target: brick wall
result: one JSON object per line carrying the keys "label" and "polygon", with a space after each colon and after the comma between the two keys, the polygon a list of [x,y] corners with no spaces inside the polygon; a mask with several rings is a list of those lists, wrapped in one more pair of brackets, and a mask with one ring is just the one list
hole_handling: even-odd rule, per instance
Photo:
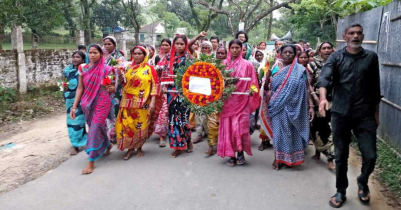
{"label": "brick wall", "polygon": [[[26,59],[27,77],[28,87],[33,87],[43,85],[52,84],[56,84],[57,80],[61,78],[63,69],[68,65],[71,64],[71,57],[74,50],[26,50],[24,51]],[[17,52],[14,50],[8,50],[6,51],[0,52],[0,86],[5,87],[17,88],[18,84],[17,76],[18,72],[17,63]]]}

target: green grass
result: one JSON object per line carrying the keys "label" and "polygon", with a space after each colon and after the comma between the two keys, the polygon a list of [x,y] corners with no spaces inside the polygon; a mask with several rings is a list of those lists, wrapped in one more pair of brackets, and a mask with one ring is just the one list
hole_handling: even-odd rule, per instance
{"label": "green grass", "polygon": [[[76,49],[77,47],[77,45],[75,44],[49,44],[43,43],[45,44],[39,44],[39,49]],[[3,43],[3,50],[11,50],[11,43]],[[24,43],[24,50],[31,50],[32,48],[32,47],[31,43]]]}
{"label": "green grass", "polygon": [[[16,90],[11,91],[9,88],[2,88],[4,96],[0,96],[0,126],[4,124],[13,123],[17,122],[20,120],[26,120],[42,116],[54,111],[59,111],[64,109],[63,93],[58,90],[60,89],[56,86],[44,86],[36,88],[31,87],[26,94],[23,95],[18,93]],[[7,93],[8,97],[4,97]],[[16,94],[9,94],[13,92]]]}
{"label": "green grass", "polygon": [[[378,139],[377,142],[377,153],[378,157],[376,163],[376,167],[375,172],[380,182],[389,188],[389,190],[393,192],[401,198],[401,158],[397,156],[393,150],[385,143]],[[358,155],[361,155],[360,151],[359,151],[355,137],[353,137],[353,141],[352,146],[356,151]]]}
{"label": "green grass", "polygon": [[388,145],[379,140],[377,143],[378,157],[376,165],[378,170],[377,171],[378,176],[380,181],[386,185],[392,191],[401,196],[401,159],[390,149]]}

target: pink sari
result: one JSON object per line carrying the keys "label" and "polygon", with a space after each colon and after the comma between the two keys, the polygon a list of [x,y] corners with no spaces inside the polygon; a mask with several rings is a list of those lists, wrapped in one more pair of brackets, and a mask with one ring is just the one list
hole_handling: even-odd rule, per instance
{"label": "pink sari", "polygon": [[[252,96],[244,95],[233,95],[225,101],[222,111],[220,114],[220,121],[218,141],[218,155],[222,157],[235,157],[235,152],[245,151],[248,155],[252,155],[251,149],[250,126],[250,114],[258,108],[260,103],[260,98],[259,94],[253,94]],[[236,92],[247,92],[253,84],[258,88],[258,80],[253,66],[250,62],[245,60],[240,56],[231,63],[231,56],[228,56],[224,63],[227,67],[227,69],[235,69],[231,74],[231,77],[242,78],[251,78],[251,81],[239,81],[236,85]]]}
{"label": "pink sari", "polygon": [[82,75],[84,87],[84,92],[81,99],[81,105],[83,113],[85,116],[89,129],[87,137],[87,142],[85,150],[88,155],[90,161],[94,161],[100,157],[106,150],[110,143],[107,133],[106,126],[106,119],[109,114],[112,105],[110,96],[106,89],[101,89],[101,80],[105,77],[112,71],[112,68],[105,65],[104,59],[102,57],[99,62],[89,68],[89,64],[84,64],[79,67],[79,73]]}

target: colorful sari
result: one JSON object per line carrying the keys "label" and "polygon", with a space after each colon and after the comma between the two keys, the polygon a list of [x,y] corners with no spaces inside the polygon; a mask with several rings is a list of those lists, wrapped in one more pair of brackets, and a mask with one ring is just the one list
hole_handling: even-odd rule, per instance
{"label": "colorful sari", "polygon": [[[106,122],[108,135],[111,141],[114,142],[116,141],[116,136],[115,127],[116,117],[118,114],[119,110],[119,106],[122,95],[122,85],[116,82],[115,87],[116,91],[115,92],[112,96],[112,105],[113,107],[108,116]],[[121,51],[120,52],[116,45],[115,48],[113,52],[107,55],[105,55],[105,61],[106,65],[111,66],[110,64],[113,59],[119,59],[123,62],[125,58]],[[117,71],[117,69],[113,69],[116,80],[117,82],[119,79],[119,75]],[[116,42],[115,37],[114,40]]]}
{"label": "colorful sari", "polygon": [[[159,107],[159,114],[155,123],[155,127],[154,132],[155,133],[164,139],[167,135],[168,131],[168,111],[167,98],[167,94],[165,93],[159,97],[163,98],[162,99],[162,102],[155,105]],[[167,68],[167,67],[163,65],[167,65],[167,61],[163,58],[158,62],[157,67],[158,75],[160,75],[161,77],[162,72],[161,68]],[[161,85],[161,81],[159,79],[159,85]]]}
{"label": "colorful sari", "polygon": [[[171,92],[167,92],[168,119],[168,132],[170,148],[177,150],[187,150],[187,142],[191,140],[191,131],[189,119],[190,111],[189,107],[183,104],[183,100],[181,96],[177,93]],[[174,79],[170,76],[176,74],[180,67],[185,66],[186,59],[190,59],[190,55],[186,51],[183,55],[179,57],[172,50],[172,53],[167,55],[162,61],[163,65],[167,67],[162,74],[162,84],[165,84],[168,91],[175,91],[176,89],[174,83]],[[170,56],[173,54],[175,56]]]}
{"label": "colorful sari", "polygon": [[[160,89],[157,74],[153,67],[147,63],[147,56],[141,64],[132,64],[125,75],[126,81],[123,87],[122,97],[120,105],[120,110],[116,122],[117,148],[122,151],[125,149],[138,149],[142,147],[146,140],[150,137],[154,130],[154,122],[158,114],[158,110],[154,110],[152,116],[149,112],[149,105],[151,101],[151,96],[159,96]],[[138,48],[147,54],[147,51],[143,48]]]}
{"label": "colorful sari", "polygon": [[304,67],[296,62],[294,58],[294,62],[290,65],[283,67],[271,77],[271,92],[267,93],[266,101],[268,99],[268,117],[271,118],[270,124],[273,129],[273,144],[275,152],[275,158],[277,163],[282,163],[291,166],[301,165],[304,161],[305,149],[307,148],[309,140],[309,122],[307,98],[306,78],[306,72]]}
{"label": "colorful sari", "polygon": [[84,92],[81,99],[81,107],[89,127],[89,131],[87,137],[87,142],[85,150],[88,155],[90,161],[94,161],[100,157],[107,149],[110,143],[107,133],[106,126],[106,119],[110,112],[112,106],[111,99],[112,99],[107,90],[103,87],[101,87],[101,81],[112,72],[112,68],[106,65],[102,57],[99,62],[92,66],[84,64],[79,67],[79,73],[82,75],[84,87]]}
{"label": "colorful sari", "polygon": [[[235,157],[235,152],[245,151],[248,155],[252,155],[251,149],[250,126],[250,116],[259,106],[260,102],[260,98],[258,94],[253,94],[252,96],[244,95],[232,95],[231,97],[224,101],[224,105],[221,113],[220,114],[220,120],[218,136],[218,155],[222,157]],[[258,88],[258,80],[253,65],[249,62],[245,60],[240,56],[232,62],[230,54],[229,53],[224,63],[228,67],[226,68],[235,70],[231,73],[231,77],[240,78],[251,78],[251,81],[240,80],[236,85],[236,92],[247,92],[253,84]]]}
{"label": "colorful sari", "polygon": [[79,77],[78,70],[72,65],[66,67],[63,71],[63,76],[67,79],[68,83],[68,89],[64,91],[63,95],[65,100],[67,115],[67,121],[68,135],[71,142],[72,146],[77,148],[80,147],[85,146],[87,141],[86,124],[85,118],[83,114],[82,109],[80,104],[78,104],[75,116],[77,117],[73,120],[70,116],[70,111],[73,105],[75,100],[76,90],[78,86],[78,79]]}

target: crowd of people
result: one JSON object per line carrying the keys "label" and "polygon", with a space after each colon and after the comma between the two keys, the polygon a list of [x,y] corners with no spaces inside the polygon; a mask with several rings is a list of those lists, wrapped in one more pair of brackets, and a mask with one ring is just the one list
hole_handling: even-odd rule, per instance
{"label": "crowd of people", "polygon": [[[274,151],[273,169],[278,170],[299,165],[305,161],[305,151],[309,144],[314,144],[316,151],[313,160],[320,160],[321,152],[327,157],[329,170],[336,170],[337,184],[337,193],[330,199],[330,206],[338,208],[346,201],[345,191],[348,186],[347,174],[347,161],[352,130],[358,140],[363,159],[362,174],[358,179],[358,196],[362,202],[367,203],[370,199],[368,179],[374,168],[376,157],[375,134],[378,123],[378,105],[380,101],[380,88],[377,55],[361,47],[363,39],[363,27],[357,24],[347,28],[344,33],[344,39],[347,43],[346,47],[337,51],[331,42],[320,42],[315,50],[311,49],[308,43],[284,41],[276,41],[274,50],[270,51],[266,50],[267,42],[261,42],[254,50],[245,31],[239,31],[226,47],[216,35],[208,39],[205,31],[190,40],[184,35],[177,35],[171,40],[166,38],[161,41],[158,51],[152,46],[141,44],[130,50],[130,58],[118,49],[117,40],[112,36],[108,36],[103,39],[103,46],[93,44],[87,47],[81,46],[72,56],[72,64],[66,68],[63,73],[68,82],[68,87],[64,92],[66,104],[68,133],[73,147],[71,155],[77,154],[84,145],[90,161],[82,173],[89,174],[93,172],[95,160],[102,156],[108,156],[114,144],[121,151],[128,150],[123,159],[127,161],[135,150],[137,158],[144,155],[142,148],[147,139],[154,133],[159,136],[159,146],[164,148],[168,144],[173,151],[171,155],[174,159],[184,152],[191,153],[195,144],[201,142],[207,137],[209,149],[204,153],[228,158],[227,166],[245,165],[245,153],[252,157],[251,144],[251,134],[256,130],[260,131],[260,151],[272,147]],[[225,102],[222,111],[206,116],[199,116],[192,113],[189,106],[183,102],[183,95],[178,92],[174,82],[175,77],[189,61],[195,58],[200,58],[201,54],[212,56],[221,62],[227,70],[232,70],[231,77],[238,78],[251,78],[247,80],[240,80],[235,84],[236,92],[247,92],[252,85],[260,88],[257,93],[231,95]],[[124,69],[112,67],[113,60],[123,60],[126,65]],[[110,78],[115,82],[104,84],[104,78]],[[195,138],[191,137],[192,131],[196,131]]]}

